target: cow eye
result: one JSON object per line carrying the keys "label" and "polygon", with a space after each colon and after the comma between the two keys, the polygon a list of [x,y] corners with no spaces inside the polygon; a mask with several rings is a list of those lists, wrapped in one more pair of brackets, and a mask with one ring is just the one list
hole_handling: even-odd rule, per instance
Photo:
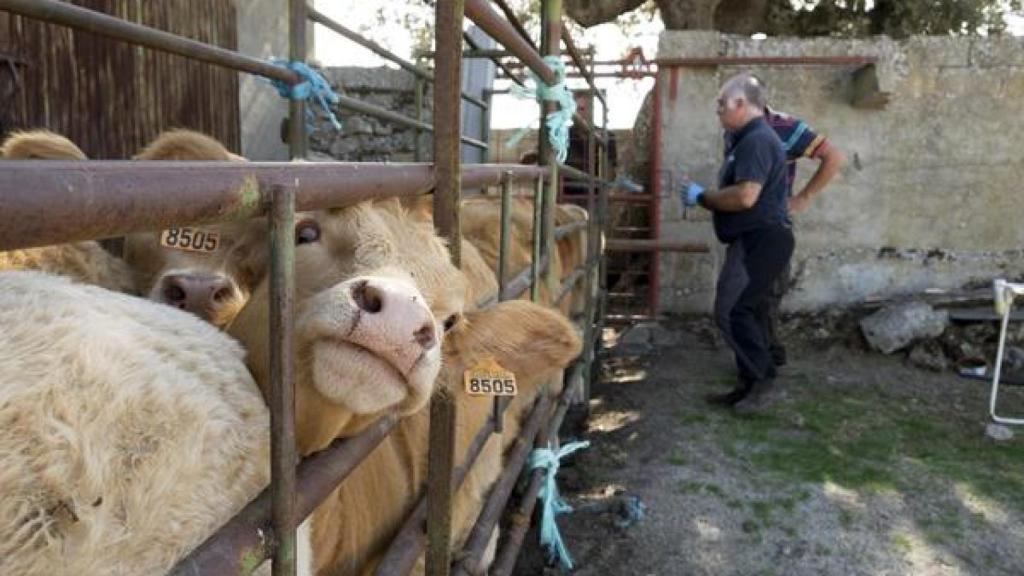
{"label": "cow eye", "polygon": [[445,319],[443,326],[445,332],[446,332],[453,328],[457,324],[458,320],[458,314],[452,314]]}
{"label": "cow eye", "polygon": [[321,233],[319,225],[314,221],[306,220],[298,223],[295,228],[295,243],[298,245],[313,243],[319,241]]}

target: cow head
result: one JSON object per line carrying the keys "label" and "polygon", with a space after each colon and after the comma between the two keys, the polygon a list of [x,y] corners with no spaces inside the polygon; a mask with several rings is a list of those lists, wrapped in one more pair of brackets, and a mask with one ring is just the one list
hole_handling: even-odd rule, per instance
{"label": "cow head", "polygon": [[[299,446],[305,453],[323,447],[334,438],[354,434],[384,413],[408,414],[423,407],[431,394],[441,363],[441,345],[445,330],[455,324],[464,307],[465,279],[451,263],[447,248],[428,223],[411,221],[396,201],[369,202],[341,209],[296,214],[295,236],[295,358],[297,429]],[[250,368],[267,393],[268,296],[266,283],[258,287],[230,330],[250,351]]]}
{"label": "cow head", "polygon": [[[248,299],[254,286],[264,274],[266,229],[265,220],[257,220],[175,228],[161,231],[131,234],[125,238],[124,258],[135,274],[137,289],[143,296],[193,313],[219,327],[228,326]],[[245,161],[208,136],[187,130],[172,130],[162,134],[135,157],[140,160],[174,160]]]}

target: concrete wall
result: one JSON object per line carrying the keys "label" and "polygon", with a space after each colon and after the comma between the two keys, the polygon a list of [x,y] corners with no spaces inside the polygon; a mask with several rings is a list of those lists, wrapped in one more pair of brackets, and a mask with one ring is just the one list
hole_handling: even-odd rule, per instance
{"label": "concrete wall", "polygon": [[[794,258],[793,289],[783,305],[790,310],[810,310],[858,302],[869,296],[919,292],[930,287],[953,288],[998,277],[1021,277],[1024,272],[1024,194],[1020,189],[1024,176],[1024,43],[1015,38],[913,38],[901,43],[890,40],[774,39],[763,41],[726,37],[713,32],[665,32],[660,39],[659,57],[735,55],[876,55],[880,90],[890,92],[889,104],[881,110],[854,109],[850,104],[852,66],[769,66],[752,69],[769,85],[769,101],[774,107],[803,118],[847,154],[850,163],[835,183],[795,223],[798,247]],[[673,101],[668,80],[662,84],[662,178],[674,192],[661,199],[662,237],[675,240],[705,239],[717,248],[710,256],[662,254],[661,309],[671,312],[705,312],[709,309],[722,252],[712,234],[707,211],[691,209],[684,220],[675,188],[684,172],[701,182],[713,184],[721,156],[721,132],[714,110],[718,85],[739,68],[682,68]],[[799,190],[818,164],[803,159],[795,189]]]}

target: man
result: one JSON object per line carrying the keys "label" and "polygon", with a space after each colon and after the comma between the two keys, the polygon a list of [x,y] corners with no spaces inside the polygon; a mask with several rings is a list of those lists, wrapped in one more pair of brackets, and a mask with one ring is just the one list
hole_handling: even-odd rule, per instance
{"label": "man", "polygon": [[[842,152],[809,127],[804,121],[765,106],[765,118],[783,143],[787,164],[788,211],[791,216],[805,212],[814,198],[823,191],[845,165],[846,159]],[[779,311],[781,300],[787,290],[790,271],[788,265],[773,287],[766,313],[763,319],[771,353],[776,366],[785,365],[787,360],[785,349],[777,335]],[[811,178],[799,193],[793,195],[793,187],[796,176],[797,162],[802,158],[816,159],[820,164]]]}
{"label": "man", "polygon": [[794,241],[788,217],[788,178],[783,143],[765,119],[765,96],[762,84],[750,74],[741,74],[729,79],[720,90],[718,101],[718,118],[727,133],[725,157],[719,176],[718,190],[705,191],[698,185],[690,184],[685,192],[687,205],[700,205],[712,211],[715,232],[720,241],[727,244],[727,263],[719,277],[716,300],[723,300],[723,294],[733,303],[727,309],[727,325],[722,327],[723,334],[735,353],[739,376],[738,385],[729,393],[708,398],[712,403],[731,405],[740,413],[757,411],[772,401],[775,370],[764,323],[773,287],[787,266],[793,253]]}

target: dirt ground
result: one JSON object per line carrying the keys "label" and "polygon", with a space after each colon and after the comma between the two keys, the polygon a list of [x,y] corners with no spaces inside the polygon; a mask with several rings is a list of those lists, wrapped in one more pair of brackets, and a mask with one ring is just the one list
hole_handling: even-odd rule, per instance
{"label": "dirt ground", "polygon": [[[1008,442],[986,439],[988,385],[952,374],[928,372],[909,366],[902,358],[865,352],[838,341],[790,344],[790,361],[778,378],[786,397],[764,414],[744,418],[704,405],[703,395],[732,387],[735,372],[728,352],[717,343],[706,324],[678,322],[659,331],[646,355],[630,356],[631,350],[611,349],[592,394],[591,413],[580,434],[593,445],[568,461],[558,476],[563,495],[578,511],[558,519],[578,575],[822,576],[889,575],[953,576],[957,575],[1024,576],[1024,429]],[[545,566],[532,534],[516,571],[519,576],[561,573]],[[631,496],[639,497],[646,509],[641,521],[630,524],[614,507]],[[1005,394],[1004,411],[1024,414],[1024,389],[1016,388]]]}

